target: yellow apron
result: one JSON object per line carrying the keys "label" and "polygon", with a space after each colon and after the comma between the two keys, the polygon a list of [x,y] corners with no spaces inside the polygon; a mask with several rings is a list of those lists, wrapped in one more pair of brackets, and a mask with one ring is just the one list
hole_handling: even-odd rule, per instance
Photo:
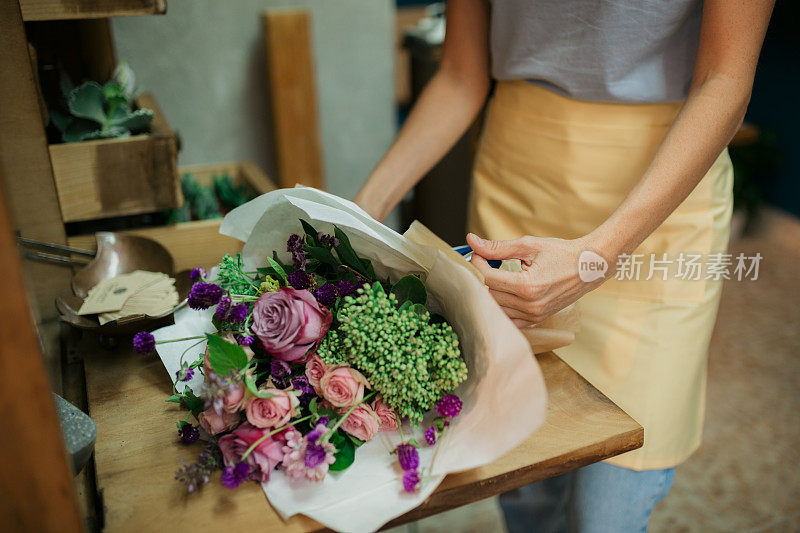
{"label": "yellow apron", "polygon": [[[726,150],[722,153],[698,186],[667,220],[633,254],[641,254],[638,281],[611,279],[581,299],[581,329],[572,345],[555,351],[560,357],[645,427],[645,447],[608,460],[612,464],[637,470],[670,468],[685,460],[700,444],[704,412],[707,351],[721,293],[721,279],[706,279],[705,267],[697,280],[694,272],[687,276],[687,258],[701,254],[706,265],[710,254],[726,252],[732,203],[732,167]],[[488,111],[474,169],[469,218],[469,231],[493,239],[511,239],[526,235],[573,239],[591,232],[614,211],[644,172],[682,103],[632,104],[593,103],[569,99],[523,81],[499,81]]]}

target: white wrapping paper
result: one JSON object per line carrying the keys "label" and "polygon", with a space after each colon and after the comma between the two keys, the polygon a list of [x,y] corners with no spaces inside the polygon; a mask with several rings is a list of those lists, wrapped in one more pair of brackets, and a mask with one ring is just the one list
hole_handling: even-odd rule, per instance
{"label": "white wrapping paper", "polygon": [[[274,249],[286,257],[285,242],[290,233],[303,233],[298,219],[303,218],[327,234],[336,223],[349,237],[357,253],[372,260],[377,274],[395,280],[408,273],[419,273],[429,290],[429,307],[445,316],[458,335],[469,370],[469,378],[456,390],[465,406],[439,444],[439,450],[423,445],[420,451],[423,483],[415,495],[402,492],[402,473],[391,450],[401,441],[398,432],[382,432],[357,450],[354,465],[341,473],[330,473],[321,484],[289,478],[279,471],[273,472],[270,482],[262,485],[271,505],[284,519],[302,512],[334,530],[358,533],[375,530],[387,522],[419,505],[431,494],[447,473],[465,470],[490,463],[518,445],[542,424],[545,415],[546,393],[540,369],[524,336],[507,318],[478,279],[461,262],[432,247],[416,244],[376,221],[351,202],[308,187],[272,191],[228,213],[219,232],[245,241],[243,256],[248,265],[263,266]],[[183,310],[176,314],[176,324],[154,332],[158,340],[181,338],[212,331],[211,312]],[[173,381],[181,354],[196,340],[158,345],[158,352]],[[205,349],[202,344],[191,350],[194,355]],[[425,443],[421,433],[415,435],[417,442]],[[191,383],[196,392],[203,384]]]}

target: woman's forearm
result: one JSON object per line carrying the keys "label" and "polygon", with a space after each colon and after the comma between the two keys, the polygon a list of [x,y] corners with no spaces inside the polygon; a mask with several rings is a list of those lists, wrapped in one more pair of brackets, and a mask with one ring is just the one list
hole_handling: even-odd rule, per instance
{"label": "woman's forearm", "polygon": [[619,254],[630,253],[669,216],[697,185],[736,132],[742,122],[750,94],[750,84],[730,77],[720,75],[710,77],[691,93],[640,180],[613,214],[587,238],[591,246],[614,265]]}
{"label": "woman's forearm", "polygon": [[471,77],[462,78],[457,74],[440,69],[425,88],[392,146],[370,175],[369,179],[355,198],[358,203],[379,220],[383,220],[417,182],[445,155],[471,124],[480,110],[488,92],[488,79],[482,80]]}

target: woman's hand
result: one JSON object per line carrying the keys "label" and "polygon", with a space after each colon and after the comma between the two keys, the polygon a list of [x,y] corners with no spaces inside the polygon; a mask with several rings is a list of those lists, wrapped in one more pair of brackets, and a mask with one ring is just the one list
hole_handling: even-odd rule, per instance
{"label": "woman's hand", "polygon": [[[467,241],[474,251],[471,262],[483,275],[492,295],[504,311],[518,327],[526,327],[540,322],[576,301],[582,296],[602,283],[603,278],[587,283],[580,279],[578,269],[579,258],[583,251],[591,249],[585,239],[568,240],[528,236],[508,241],[494,241],[482,239],[471,233],[467,235]],[[522,264],[521,272],[512,272],[491,268],[485,259],[519,259]]]}

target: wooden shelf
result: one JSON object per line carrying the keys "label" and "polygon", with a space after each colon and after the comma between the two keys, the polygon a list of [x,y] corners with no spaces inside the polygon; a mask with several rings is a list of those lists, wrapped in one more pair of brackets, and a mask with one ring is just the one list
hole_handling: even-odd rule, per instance
{"label": "wooden shelf", "polygon": [[22,15],[24,21],[44,21],[78,19],[87,19],[142,15],[165,14],[167,9],[166,0],[20,0],[20,4]]}

